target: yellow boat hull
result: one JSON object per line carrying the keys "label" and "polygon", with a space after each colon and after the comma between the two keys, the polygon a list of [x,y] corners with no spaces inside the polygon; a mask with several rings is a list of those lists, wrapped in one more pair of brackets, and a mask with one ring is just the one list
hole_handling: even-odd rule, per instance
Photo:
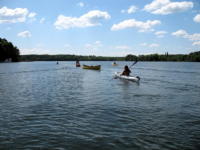
{"label": "yellow boat hull", "polygon": [[98,70],[102,69],[101,68],[101,65],[93,66],[83,65],[83,67],[81,68],[85,69]]}

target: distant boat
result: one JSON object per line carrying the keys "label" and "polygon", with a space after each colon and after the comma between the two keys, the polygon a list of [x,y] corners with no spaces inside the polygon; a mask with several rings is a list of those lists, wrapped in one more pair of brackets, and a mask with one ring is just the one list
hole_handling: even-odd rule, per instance
{"label": "distant boat", "polygon": [[76,62],[76,67],[80,67],[81,66],[78,60]]}
{"label": "distant boat", "polygon": [[80,64],[76,64],[76,67],[81,67],[81,65]]}
{"label": "distant boat", "polygon": [[115,61],[114,63],[113,61],[112,66],[117,66],[118,65]]}
{"label": "distant boat", "polygon": [[101,68],[101,65],[91,66],[85,65],[84,64],[82,68],[85,69],[98,70],[102,69]]}

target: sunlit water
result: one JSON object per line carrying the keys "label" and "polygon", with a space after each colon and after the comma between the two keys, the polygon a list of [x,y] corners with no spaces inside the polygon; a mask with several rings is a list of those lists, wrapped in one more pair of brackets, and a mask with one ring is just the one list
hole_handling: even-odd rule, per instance
{"label": "sunlit water", "polygon": [[119,66],[112,67],[111,62],[80,62],[87,64],[102,64],[102,71],[83,70],[74,66],[75,62],[60,62],[58,66],[55,62],[25,62],[21,63],[0,63],[0,149],[57,149],[61,150],[66,149],[68,150],[75,149],[99,150],[146,149],[162,150],[175,149],[179,150],[200,149],[200,63],[184,63],[162,62],[138,62],[132,69],[133,74],[141,77],[140,84],[132,82],[116,79],[112,79],[114,72],[122,71],[124,64],[131,65],[131,62],[118,62]]}

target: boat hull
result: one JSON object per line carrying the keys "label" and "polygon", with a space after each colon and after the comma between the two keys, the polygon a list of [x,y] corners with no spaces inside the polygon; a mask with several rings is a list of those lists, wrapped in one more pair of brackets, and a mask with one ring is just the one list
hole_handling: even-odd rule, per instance
{"label": "boat hull", "polygon": [[139,82],[140,80],[140,79],[137,75],[136,77],[134,76],[129,76],[121,75],[121,73],[119,72],[115,72],[115,73],[114,77],[117,78],[124,80],[136,82]]}
{"label": "boat hull", "polygon": [[83,65],[83,67],[81,68],[85,69],[96,70],[100,70],[101,69],[101,65],[93,66]]}

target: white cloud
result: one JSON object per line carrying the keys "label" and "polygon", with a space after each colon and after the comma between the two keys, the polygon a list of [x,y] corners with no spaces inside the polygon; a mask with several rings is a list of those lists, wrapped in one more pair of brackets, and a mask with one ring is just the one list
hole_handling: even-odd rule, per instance
{"label": "white cloud", "polygon": [[17,36],[25,38],[30,37],[32,36],[30,32],[28,31],[25,31],[18,33]]}
{"label": "white cloud", "polygon": [[145,43],[142,43],[139,45],[143,46],[147,46],[149,44]]}
{"label": "white cloud", "polygon": [[67,48],[71,48],[73,47],[69,44],[65,44],[64,47]]}
{"label": "white cloud", "polygon": [[136,12],[137,9],[139,9],[135,6],[134,5],[130,6],[128,10],[127,9],[128,14],[130,14]]}
{"label": "white cloud", "polygon": [[84,7],[85,6],[83,2],[79,2],[77,5],[80,7]]}
{"label": "white cloud", "polygon": [[195,43],[194,41],[192,45],[197,46],[195,45],[200,46],[200,41],[196,41]]}
{"label": "white cloud", "polygon": [[200,23],[200,14],[197,14],[193,19],[195,22]]}
{"label": "white cloud", "polygon": [[42,17],[39,22],[42,24],[43,22],[44,24],[45,19],[46,18]]}
{"label": "white cloud", "polygon": [[121,13],[129,13],[127,14],[135,13],[136,12],[138,8],[135,6],[134,5],[130,6],[127,10],[121,10]]}
{"label": "white cloud", "polygon": [[181,30],[177,30],[177,31],[172,33],[172,35],[179,37],[181,37],[185,38],[189,35],[188,34],[185,30],[179,29]]}
{"label": "white cloud", "polygon": [[159,44],[153,43],[148,46],[152,48],[155,47],[159,47]]}
{"label": "white cloud", "polygon": [[97,47],[101,47],[102,45],[101,41],[95,41],[95,43],[94,43]]}
{"label": "white cloud", "polygon": [[85,48],[88,49],[92,50],[96,50],[103,46],[102,42],[100,41],[96,41],[93,43],[89,43],[85,44]]}
{"label": "white cloud", "polygon": [[144,10],[148,12],[152,12],[150,13],[155,14],[165,15],[174,13],[178,12],[182,12],[187,10],[193,8],[193,2],[186,1],[178,2],[172,2],[169,0],[156,0],[152,1],[152,3],[145,5]]}
{"label": "white cloud", "polygon": [[0,7],[0,23],[11,23],[24,22],[26,21],[26,17],[28,14],[28,9],[26,8],[20,8],[10,9],[6,7],[2,7],[1,9]]}
{"label": "white cloud", "polygon": [[187,31],[181,29],[177,31],[172,33],[172,35],[177,36],[175,37],[180,37],[190,40],[190,41],[194,41],[192,45],[199,45],[200,37],[200,33],[189,34]]}
{"label": "white cloud", "polygon": [[160,46],[160,45],[155,43],[149,44],[145,43],[141,43],[140,45],[146,47],[155,48]]}
{"label": "white cloud", "polygon": [[76,27],[79,28],[90,27],[94,26],[101,25],[100,21],[111,18],[109,14],[107,12],[96,10],[92,10],[94,11],[89,11],[89,12],[79,17],[80,18],[74,17],[67,17],[63,15],[59,15],[57,18],[56,22],[54,24],[56,28],[57,29],[61,29],[59,30],[72,28]]}
{"label": "white cloud", "polygon": [[123,9],[122,11],[121,9],[121,13],[125,13],[127,11]]}
{"label": "white cloud", "polygon": [[38,15],[34,12],[31,12],[31,14],[30,12],[28,16],[29,20],[27,21],[32,22],[36,21],[36,17],[34,16]]}
{"label": "white cloud", "polygon": [[55,54],[57,53],[52,53],[51,50],[43,48],[37,47],[33,48],[20,48],[20,52],[22,55],[35,54]]}
{"label": "white cloud", "polygon": [[32,22],[36,20],[35,16],[38,15],[34,12],[29,13],[29,10],[26,8],[20,8],[10,9],[6,7],[2,7],[1,9],[0,7],[0,24],[3,23],[13,23],[24,22],[28,19],[29,22]]}
{"label": "white cloud", "polygon": [[189,33],[188,38],[188,39],[192,41],[200,41],[200,33],[196,33],[192,34],[190,35]]}
{"label": "white cloud", "polygon": [[147,20],[146,22],[138,21],[134,19],[128,19],[130,20],[125,20],[117,24],[114,24],[111,28],[112,31],[120,30],[128,28],[138,28],[140,32],[148,31],[152,30],[152,28],[153,26],[161,24],[162,23],[158,20]]}
{"label": "white cloud", "polygon": [[35,12],[31,12],[28,16],[30,18],[34,18],[37,14]]}
{"label": "white cloud", "polygon": [[168,33],[165,31],[158,31],[154,33],[156,36],[160,38],[164,37],[165,33],[166,34]]}
{"label": "white cloud", "polygon": [[121,50],[130,50],[132,48],[126,45],[119,45],[121,46],[117,46],[114,48]]}

